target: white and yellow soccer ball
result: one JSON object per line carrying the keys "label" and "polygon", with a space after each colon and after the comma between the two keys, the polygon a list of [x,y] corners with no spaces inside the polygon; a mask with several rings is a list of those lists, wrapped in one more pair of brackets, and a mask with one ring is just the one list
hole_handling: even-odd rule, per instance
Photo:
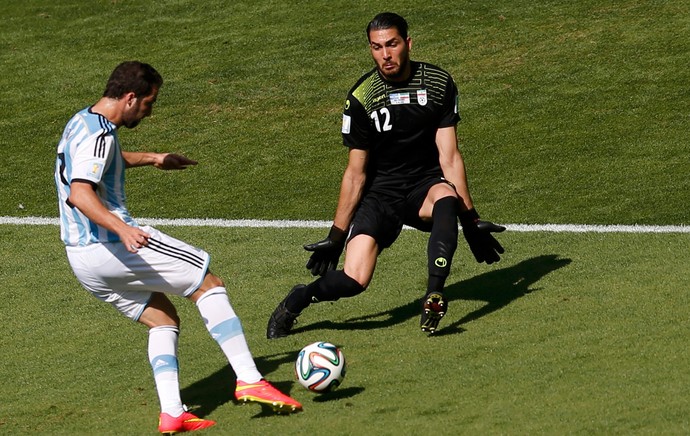
{"label": "white and yellow soccer ball", "polygon": [[297,379],[300,384],[311,391],[321,393],[327,392],[333,390],[341,384],[346,372],[346,364],[344,356],[341,350],[336,346],[328,342],[321,341],[312,343],[306,346],[300,351],[295,364],[295,370]]}

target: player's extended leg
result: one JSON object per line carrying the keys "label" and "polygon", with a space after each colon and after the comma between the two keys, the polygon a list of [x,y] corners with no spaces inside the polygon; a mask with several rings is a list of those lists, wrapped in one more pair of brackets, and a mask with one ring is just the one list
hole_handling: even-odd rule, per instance
{"label": "player's extended leg", "polygon": [[[435,332],[442,317],[448,312],[448,302],[443,293],[446,280],[449,275],[453,256],[457,247],[458,229],[457,219],[459,204],[458,199],[452,195],[439,198],[433,202],[432,217],[433,222],[427,248],[428,260],[428,281],[426,294],[423,300],[420,326],[422,331],[431,333]],[[436,195],[442,195],[447,190],[445,185],[440,184],[431,189],[438,187]]]}
{"label": "player's extended leg", "polygon": [[159,420],[159,431],[164,434],[170,434],[201,429],[215,425],[214,421],[202,419],[186,411],[181,400],[179,387],[177,350],[179,331],[179,320],[175,308],[167,297],[160,293],[153,293],[151,298],[138,321],[149,327],[148,354],[153,373],[161,408]]}
{"label": "player's extended leg", "polygon": [[313,303],[324,301],[336,301],[342,298],[352,297],[364,291],[370,282],[375,268],[378,254],[378,247],[375,240],[371,236],[360,234],[351,239],[348,243],[343,270],[329,271],[321,277],[308,285],[298,285],[293,288],[275,310],[269,320],[267,330],[267,339],[273,339],[288,336],[296,319],[306,307]]}
{"label": "player's extended leg", "polygon": [[265,380],[256,367],[253,357],[249,349],[240,321],[231,305],[222,280],[208,272],[200,289],[190,296],[191,300],[195,302],[209,332],[219,345],[226,356],[237,377],[237,385],[235,391],[236,400],[245,402],[253,401],[269,405],[278,413],[287,413],[299,411],[303,408],[300,403],[277,390]]}

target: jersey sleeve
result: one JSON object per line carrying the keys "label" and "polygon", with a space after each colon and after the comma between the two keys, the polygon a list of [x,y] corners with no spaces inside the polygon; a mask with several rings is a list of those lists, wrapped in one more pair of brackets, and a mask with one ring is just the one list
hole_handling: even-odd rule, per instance
{"label": "jersey sleeve", "polygon": [[101,131],[91,135],[80,143],[74,153],[72,159],[72,165],[68,180],[73,181],[77,180],[91,183],[95,185],[99,184],[107,167],[107,163],[111,160],[115,138],[107,132]]}
{"label": "jersey sleeve", "polygon": [[349,148],[361,149],[365,150],[370,148],[372,134],[370,120],[363,105],[350,93],[346,101],[343,113],[342,129],[341,130],[344,145]]}
{"label": "jersey sleeve", "polygon": [[443,100],[441,116],[439,126],[439,128],[454,126],[460,121],[460,116],[458,110],[458,89],[451,76],[449,75],[446,83]]}

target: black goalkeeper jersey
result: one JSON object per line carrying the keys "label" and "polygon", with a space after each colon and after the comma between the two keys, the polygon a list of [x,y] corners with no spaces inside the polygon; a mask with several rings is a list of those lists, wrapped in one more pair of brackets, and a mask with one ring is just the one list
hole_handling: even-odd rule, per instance
{"label": "black goalkeeper jersey", "polygon": [[435,139],[437,129],[456,125],[460,119],[457,108],[458,91],[449,73],[431,64],[413,61],[410,80],[399,83],[385,81],[375,68],[361,78],[350,91],[345,105],[342,128],[344,146],[370,151],[367,169],[367,190],[386,191],[409,188],[422,178],[432,175],[442,176]]}

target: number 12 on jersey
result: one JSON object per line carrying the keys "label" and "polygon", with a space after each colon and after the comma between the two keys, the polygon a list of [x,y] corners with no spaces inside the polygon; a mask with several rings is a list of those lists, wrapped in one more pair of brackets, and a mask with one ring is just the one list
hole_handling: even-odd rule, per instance
{"label": "number 12 on jersey", "polygon": [[[391,117],[390,113],[388,108],[384,107],[376,111],[372,112],[370,116],[373,120],[376,128],[378,132],[383,132],[392,130]],[[382,125],[380,119],[384,120]]]}

